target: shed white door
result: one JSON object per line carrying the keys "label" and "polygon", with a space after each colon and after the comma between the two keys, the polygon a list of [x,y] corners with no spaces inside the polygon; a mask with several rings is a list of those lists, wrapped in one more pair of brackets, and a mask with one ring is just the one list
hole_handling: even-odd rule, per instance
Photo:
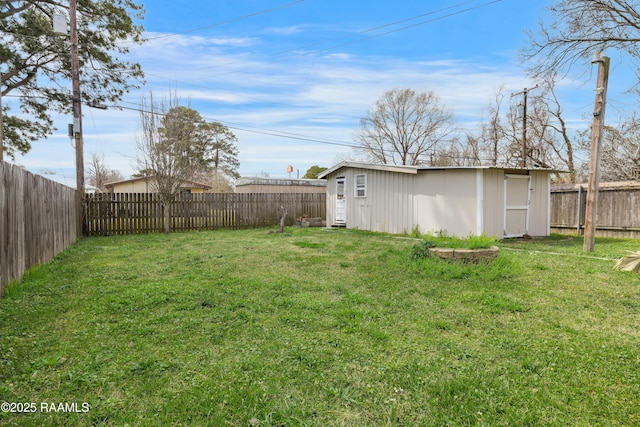
{"label": "shed white door", "polygon": [[346,225],[346,177],[340,177],[336,179],[336,195],[335,218],[335,223],[338,225]]}
{"label": "shed white door", "polygon": [[504,196],[505,203],[504,222],[504,237],[521,237],[528,233],[529,219],[530,191],[531,181],[530,176],[520,175],[505,175]]}

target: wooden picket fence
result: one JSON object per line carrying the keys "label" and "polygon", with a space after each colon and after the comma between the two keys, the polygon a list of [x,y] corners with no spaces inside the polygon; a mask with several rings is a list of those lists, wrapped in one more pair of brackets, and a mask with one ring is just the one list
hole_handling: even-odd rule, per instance
{"label": "wooden picket fence", "polygon": [[[171,227],[173,231],[200,230],[209,230],[221,228],[234,229],[276,226],[280,219],[281,206],[287,211],[286,225],[291,225],[303,215],[311,218],[318,217],[326,220],[326,195],[322,193],[309,194],[293,193],[205,193],[179,195],[171,206]],[[156,194],[142,193],[98,193],[85,195],[86,214],[85,233],[90,236],[97,236],[159,232],[164,231],[164,208]]]}

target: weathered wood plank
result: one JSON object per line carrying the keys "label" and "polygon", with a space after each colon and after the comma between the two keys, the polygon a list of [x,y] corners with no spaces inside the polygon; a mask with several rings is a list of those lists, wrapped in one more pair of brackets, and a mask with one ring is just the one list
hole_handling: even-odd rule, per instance
{"label": "weathered wood plank", "polygon": [[76,190],[31,173],[11,164],[0,161],[0,297],[8,283],[21,279],[25,271],[36,265],[47,262],[74,242],[79,237],[81,230],[81,218],[78,213],[81,206],[81,201]]}
{"label": "weathered wood plank", "polygon": [[[599,192],[596,216],[596,235],[606,237],[625,237],[636,238],[640,237],[640,188],[626,184],[619,187],[609,184],[605,188],[601,188]],[[576,232],[583,227],[586,207],[586,191],[574,189],[551,190],[551,224],[552,231],[569,232]]]}

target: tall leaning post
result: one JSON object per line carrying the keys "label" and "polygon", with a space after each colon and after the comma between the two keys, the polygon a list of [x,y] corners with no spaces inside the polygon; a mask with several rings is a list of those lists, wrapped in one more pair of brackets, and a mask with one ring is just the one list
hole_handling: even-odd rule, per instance
{"label": "tall leaning post", "polygon": [[71,58],[72,95],[73,115],[73,133],[75,140],[76,188],[80,196],[80,204],[79,209],[81,217],[82,231],[82,235],[86,234],[86,216],[84,200],[85,190],[84,163],[84,146],[82,124],[82,111],[81,107],[82,99],[80,84],[79,45],[79,39],[77,21],[77,7],[76,0],[69,0],[69,15]]}
{"label": "tall leaning post", "polygon": [[595,52],[592,63],[598,63],[598,70],[594,111],[594,118],[592,128],[592,139],[590,156],[589,177],[587,193],[583,250],[585,252],[594,252],[594,247],[599,177],[599,168],[601,153],[601,142],[603,138],[606,98],[609,74],[610,58],[600,55],[600,52]]}

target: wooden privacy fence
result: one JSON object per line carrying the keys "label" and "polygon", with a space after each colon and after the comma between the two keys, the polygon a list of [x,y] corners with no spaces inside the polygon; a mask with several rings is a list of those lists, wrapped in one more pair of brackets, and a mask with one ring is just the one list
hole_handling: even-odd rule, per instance
{"label": "wooden privacy fence", "polygon": [[[626,238],[640,238],[640,182],[625,182],[621,183],[602,183],[599,188],[596,216],[596,235],[603,237]],[[560,233],[579,234],[583,233],[584,229],[586,205],[586,185],[558,186],[551,189],[551,231]]]}
{"label": "wooden privacy fence", "polygon": [[8,283],[21,279],[25,271],[36,265],[49,261],[57,254],[72,244],[81,234],[81,200],[76,190],[26,171],[14,165],[0,161],[0,296]]}
{"label": "wooden privacy fence", "polygon": [[[274,226],[279,223],[281,205],[287,212],[286,225],[292,225],[296,219],[305,215],[310,218],[319,217],[326,220],[326,195],[322,193],[310,194],[302,193],[205,193],[203,194],[179,195],[171,206],[171,225],[173,231],[188,230],[208,230],[220,228],[238,229]],[[86,229],[89,236],[160,232],[164,230],[164,208],[156,194],[142,193],[97,193],[84,196],[87,214]]]}

